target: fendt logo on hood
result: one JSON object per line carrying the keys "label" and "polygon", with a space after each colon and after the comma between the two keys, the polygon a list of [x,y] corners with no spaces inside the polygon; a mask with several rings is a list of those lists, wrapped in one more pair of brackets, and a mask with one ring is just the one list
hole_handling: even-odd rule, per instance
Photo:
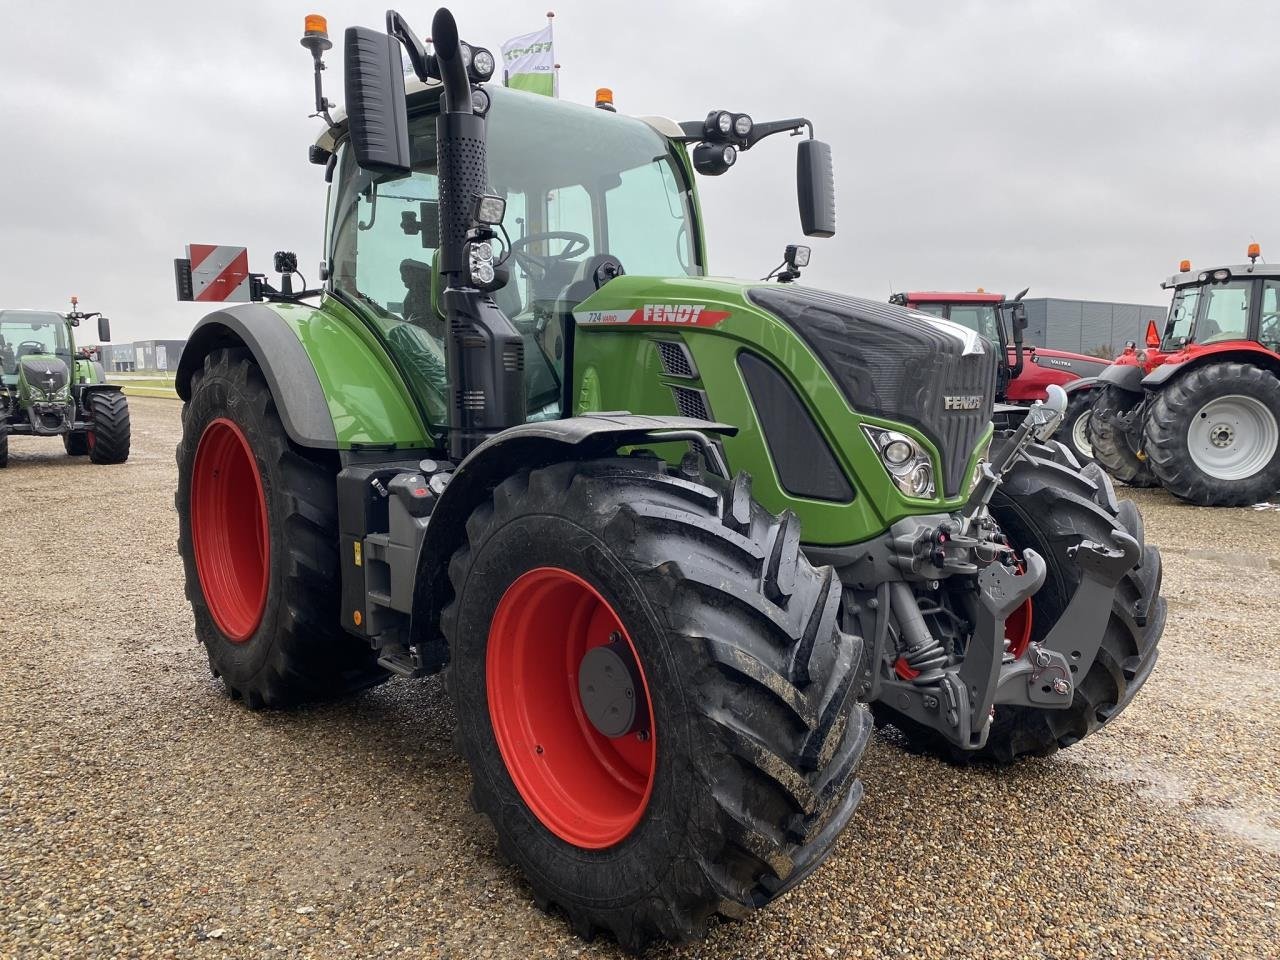
{"label": "fendt logo on hood", "polygon": [[729,311],[708,309],[704,304],[648,304],[633,310],[599,310],[574,312],[576,323],[585,324],[667,325],[709,327],[718,324],[729,316]]}
{"label": "fendt logo on hood", "polygon": [[949,395],[943,397],[944,403],[944,409],[948,410],[967,411],[976,410],[981,407],[983,399],[982,395]]}

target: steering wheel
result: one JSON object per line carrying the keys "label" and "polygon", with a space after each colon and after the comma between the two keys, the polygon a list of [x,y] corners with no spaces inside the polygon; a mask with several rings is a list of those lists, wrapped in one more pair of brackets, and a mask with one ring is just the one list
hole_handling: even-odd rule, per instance
{"label": "steering wheel", "polygon": [[[17,346],[15,356],[20,357],[30,354],[43,354],[47,352],[46,346],[42,341],[21,341]],[[30,350],[25,350],[29,347],[34,348]]]}
{"label": "steering wheel", "polygon": [[1271,344],[1280,344],[1280,314],[1272,313],[1264,313],[1261,318],[1260,323],[1259,340],[1264,343]]}
{"label": "steering wheel", "polygon": [[[545,278],[556,265],[572,260],[589,250],[591,245],[591,239],[585,235],[571,231],[548,231],[537,233],[531,233],[512,241],[510,249],[518,264],[527,272],[537,269],[540,278]],[[527,248],[533,243],[556,240],[563,241],[566,245],[560,252],[553,254],[532,254]]]}

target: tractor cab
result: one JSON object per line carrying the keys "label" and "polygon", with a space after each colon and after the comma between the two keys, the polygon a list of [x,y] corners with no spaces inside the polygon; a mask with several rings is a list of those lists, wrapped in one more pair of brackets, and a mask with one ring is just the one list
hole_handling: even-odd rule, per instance
{"label": "tractor cab", "polygon": [[[527,420],[559,417],[566,408],[565,377],[573,310],[606,280],[621,274],[664,277],[697,277],[704,273],[701,233],[696,217],[692,174],[683,151],[650,123],[614,113],[494,86],[485,88],[489,191],[504,204],[503,223],[488,247],[494,272],[489,293],[523,338]],[[369,318],[405,367],[434,424],[447,424],[445,284],[441,261],[437,124],[441,87],[411,82],[407,98],[411,170],[374,173],[361,166],[349,139],[334,145],[334,175],[329,197],[330,259],[326,267],[332,293]]]}
{"label": "tractor cab", "polygon": [[70,340],[65,319],[60,313],[42,311],[9,309],[0,311],[0,371],[6,385],[17,385],[23,358],[39,358],[56,359],[67,365],[71,363]]}
{"label": "tractor cab", "polygon": [[1189,261],[1182,261],[1179,272],[1164,282],[1162,287],[1173,291],[1169,314],[1163,332],[1158,332],[1153,322],[1148,328],[1146,368],[1152,369],[1171,355],[1185,353],[1194,355],[1201,348],[1236,342],[1254,342],[1273,352],[1280,352],[1280,265],[1259,264],[1260,249],[1255,243],[1249,247],[1250,263],[1195,271]]}

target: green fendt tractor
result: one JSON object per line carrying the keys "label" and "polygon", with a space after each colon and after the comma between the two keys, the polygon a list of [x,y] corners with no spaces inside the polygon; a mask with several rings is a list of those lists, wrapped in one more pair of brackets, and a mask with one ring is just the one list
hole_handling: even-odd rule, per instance
{"label": "green fendt tractor", "polygon": [[[185,402],[176,499],[188,597],[215,676],[251,707],[278,706],[444,669],[461,751],[474,775],[473,798],[543,907],[558,906],[583,936],[606,929],[627,947],[700,936],[714,915],[740,916],[790,891],[831,852],[863,792],[855,774],[873,725],[866,702],[916,746],[956,759],[1044,754],[1095,732],[1128,704],[1153,667],[1164,620],[1159,554],[1144,545],[1141,519],[1096,466],[1082,470],[1049,436],[1065,402],[1060,390],[1011,433],[994,437],[991,420],[999,357],[979,336],[947,321],[795,284],[711,279],[693,174],[720,174],[771,133],[798,133],[798,187],[803,232],[827,237],[835,230],[831,155],[804,118],[765,123],[721,110],[689,123],[637,118],[486,85],[496,66],[490,51],[460,43],[452,15],[437,12],[429,52],[394,11],[384,32],[352,27],[345,36],[346,117],[332,117],[318,82],[325,27],[313,18],[303,42],[316,58],[317,110],[329,127],[310,153],[330,182],[322,291],[253,283],[267,301],[219,309],[198,323],[182,356],[176,386]],[[402,75],[402,47],[417,77]]]}
{"label": "green fendt tractor", "polygon": [[93,463],[112,464],[125,462],[129,455],[130,431],[128,405],[119,385],[107,383],[102,364],[77,352],[73,332],[85,320],[97,318],[100,343],[110,342],[110,321],[96,312],[80,313],[77,298],[72,297],[72,310],[65,314],[49,311],[0,309],[0,468],[8,465],[8,439],[10,435],[61,436],[68,455],[89,457]]}

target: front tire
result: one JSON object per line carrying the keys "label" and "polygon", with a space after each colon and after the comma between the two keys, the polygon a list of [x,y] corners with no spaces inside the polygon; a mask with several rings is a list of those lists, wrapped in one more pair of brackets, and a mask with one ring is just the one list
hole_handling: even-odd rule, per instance
{"label": "front tire", "polygon": [[1134,537],[1142,547],[1141,563],[1125,575],[1114,593],[1111,615],[1096,657],[1083,678],[1078,675],[1072,704],[1064,710],[997,704],[986,746],[977,751],[961,751],[933,731],[877,703],[877,720],[897,727],[912,751],[934,753],[962,766],[976,760],[1005,767],[1026,756],[1045,756],[1075,743],[1109,723],[1128,705],[1154,669],[1166,616],[1166,604],[1160,593],[1163,566],[1156,547],[1146,546],[1143,521],[1132,501],[1116,501],[1109,479],[1096,463],[1077,471],[1061,445],[1053,441],[1027,448],[1029,455],[1005,475],[989,509],[1012,544],[1020,550],[1030,547],[1040,553],[1049,565],[1045,582],[1032,598],[1032,642],[1042,641],[1064,612],[1081,578],[1069,549],[1085,539],[1108,544],[1110,531],[1118,529]]}
{"label": "front tire", "polygon": [[386,677],[369,645],[340,629],[336,469],[296,450],[288,440],[263,373],[244,351],[223,349],[212,352],[193,378],[190,401],[183,406],[183,435],[176,451],[179,479],[175,502],[180,522],[178,543],[186,576],[186,593],[194,612],[197,638],[206,648],[213,674],[221,678],[229,694],[254,709],[327,698],[376,683]]}
{"label": "front tire", "polygon": [[1247,363],[1227,362],[1198,367],[1166,384],[1152,403],[1146,422],[1147,446],[1153,471],[1165,488],[1180,498],[1201,506],[1244,506],[1267,500],[1280,489],[1280,378],[1274,373]]}
{"label": "front tire", "polygon": [[77,431],[63,434],[64,449],[69,456],[86,456],[89,452],[88,431]]}
{"label": "front tire", "polygon": [[[664,464],[644,457],[562,464],[509,477],[467,522],[467,542],[449,564],[455,598],[441,618],[452,651],[448,682],[458,719],[458,743],[474,774],[473,804],[493,822],[503,852],[524,870],[540,906],[561,908],[582,937],[605,929],[632,951],[657,938],[682,942],[702,935],[712,914],[738,916],[770,902],[812,871],[830,851],[862,795],[856,770],[870,733],[870,718],[853,696],[864,644],[837,628],[840,585],[831,569],[814,570],[800,553],[796,517],[773,518],[751,499],[745,474],[723,491],[667,473]],[[587,651],[608,645],[628,662],[634,690],[647,701],[626,733],[608,737],[587,717]]]}
{"label": "front tire", "polygon": [[0,468],[4,468],[8,466],[9,452],[8,433],[0,433]]}
{"label": "front tire", "polygon": [[1102,465],[1111,476],[1131,486],[1140,488],[1155,487],[1159,483],[1148,461],[1138,456],[1138,448],[1134,446],[1133,437],[1140,434],[1142,424],[1132,423],[1144,396],[1123,390],[1111,385],[1103,385],[1097,389],[1097,395],[1092,405],[1088,427],[1093,459]]}
{"label": "front tire", "polygon": [[127,399],[121,391],[96,391],[90,395],[87,405],[92,423],[90,430],[91,436],[86,437],[87,452],[92,463],[99,464],[120,464],[126,462],[130,454],[131,428]]}
{"label": "front tire", "polygon": [[1093,447],[1089,437],[1089,425],[1092,415],[1092,406],[1096,395],[1094,390],[1081,390],[1071,394],[1064,416],[1063,422],[1056,435],[1070,450],[1080,464],[1084,465],[1094,461]]}

